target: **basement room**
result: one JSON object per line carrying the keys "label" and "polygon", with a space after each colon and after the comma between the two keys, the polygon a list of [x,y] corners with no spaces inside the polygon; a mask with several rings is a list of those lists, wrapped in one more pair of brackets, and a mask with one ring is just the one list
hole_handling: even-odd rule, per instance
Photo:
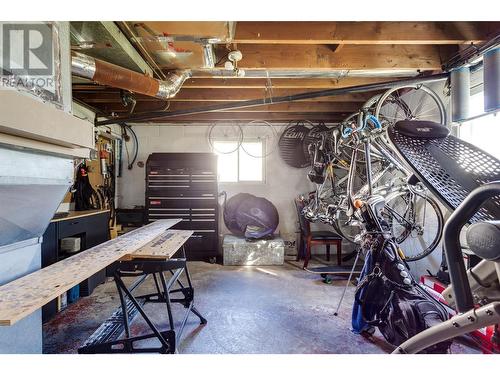
{"label": "basement room", "polygon": [[[362,367],[402,358],[407,365],[421,356],[386,356],[390,354],[423,354],[432,366],[458,361],[456,371],[474,370],[469,354],[500,354],[500,120],[500,23],[497,5],[435,21],[423,10],[414,15],[398,9],[388,15],[379,9],[368,19],[357,19],[354,3],[339,17],[334,5],[302,4],[288,14],[282,6],[256,2],[270,12],[219,9],[204,3],[167,4],[146,1],[144,6],[128,1],[119,10],[95,2],[91,9],[61,9],[61,15],[33,2],[33,14],[13,13],[0,23],[2,66],[0,97],[0,354],[38,354],[31,372],[46,361],[61,371],[101,364],[112,370],[130,371],[133,365],[197,366],[190,370],[208,371],[209,364],[243,372],[246,363],[295,372],[315,365],[352,371],[354,355],[374,354]],[[5,357],[14,370],[24,365],[23,356]],[[490,369],[496,356],[483,356]]]}

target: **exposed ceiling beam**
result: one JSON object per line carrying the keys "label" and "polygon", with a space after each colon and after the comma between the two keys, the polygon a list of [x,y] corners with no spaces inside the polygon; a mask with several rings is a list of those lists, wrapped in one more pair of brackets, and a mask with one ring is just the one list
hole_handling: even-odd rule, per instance
{"label": "exposed ceiling beam", "polygon": [[345,117],[340,115],[337,113],[310,113],[306,112],[300,113],[285,113],[281,112],[255,113],[254,112],[240,113],[217,112],[215,113],[208,113],[186,116],[172,117],[167,119],[149,120],[147,122],[165,123],[174,122],[185,122],[183,123],[200,122],[227,121],[247,122],[255,120],[263,120],[271,122],[286,122],[296,120],[309,120],[315,122],[320,121],[334,123],[342,121]]}
{"label": "exposed ceiling beam", "polygon": [[273,89],[313,88],[326,88],[345,87],[366,84],[390,81],[395,80],[390,78],[373,78],[343,77],[339,79],[327,78],[276,78],[268,80],[261,78],[237,78],[223,79],[201,78],[193,78],[185,82],[183,89],[200,88],[225,88],[242,89],[265,88],[269,83]]}
{"label": "exposed ceiling beam", "polygon": [[[129,22],[134,28],[134,24],[143,24],[155,31],[159,36],[164,34],[172,36],[179,35],[190,35],[202,38],[216,38],[224,42],[230,38],[231,34],[231,29],[233,26],[233,22],[217,21],[146,21],[142,22]],[[141,29],[136,26],[136,30]]]}
{"label": "exposed ceiling beam", "polygon": [[[350,95],[374,93],[390,88],[395,83],[391,82],[386,82],[382,83],[377,83],[366,85],[362,85],[345,88],[337,88],[298,93],[294,95],[273,96],[272,101],[267,97],[234,102],[227,104],[215,104],[203,107],[166,113],[151,112],[134,116],[127,116],[119,118],[105,119],[96,122],[96,126],[100,126],[123,122],[131,122],[144,121],[161,118],[163,119],[176,116],[188,116],[196,114],[222,111],[239,108],[246,108],[270,104],[284,103],[300,101],[307,99],[313,99],[329,97],[337,97],[345,95]],[[398,84],[405,85],[419,83],[439,81],[449,78],[448,73],[443,73],[410,79],[397,81]],[[223,91],[221,90],[210,90],[213,91]]]}
{"label": "exposed ceiling beam", "polygon": [[500,22],[237,22],[234,42],[240,44],[246,43],[255,44],[466,44],[482,42],[487,39],[494,32],[500,29]]}
{"label": "exposed ceiling beam", "polygon": [[[183,89],[174,97],[168,100],[172,102],[235,102],[253,99],[261,99],[266,98],[267,101],[272,102],[271,98],[267,96],[264,89],[233,90],[234,89]],[[120,93],[118,90],[109,90],[102,92],[90,92],[78,91],[74,92],[74,96],[87,103],[96,103],[121,102]],[[363,102],[370,98],[375,93],[354,93],[352,94],[346,94],[329,97],[316,98],[314,101],[330,102]],[[287,96],[309,92],[314,92],[314,89],[276,89],[272,91],[274,97],[281,96]],[[141,95],[136,95],[137,100],[144,101],[152,101],[157,102],[158,100],[154,98]]]}
{"label": "exposed ceiling beam", "polygon": [[[284,112],[288,113],[297,112],[331,112],[348,114],[357,111],[362,104],[358,102],[293,102],[291,103],[281,103],[273,105],[265,105],[247,108],[230,109],[225,112],[241,113],[250,112]],[[202,102],[176,102],[172,103],[167,107],[164,102],[137,102],[134,113],[135,114],[143,112],[167,110],[165,112],[197,108],[206,104]],[[120,103],[114,102],[98,103],[96,107],[106,113],[110,113],[115,112],[121,115],[129,112],[129,108],[124,106]]]}
{"label": "exposed ceiling beam", "polygon": [[[274,78],[269,80],[262,78],[193,78],[186,80],[182,87],[184,89],[265,89],[269,83],[273,89],[317,88],[328,88],[345,87],[382,82],[394,81],[394,78],[382,77],[343,77],[339,78]],[[92,83],[73,84],[73,91],[104,91],[108,88]]]}
{"label": "exposed ceiling beam", "polygon": [[[237,47],[243,53],[243,58],[237,66],[242,69],[271,69],[335,70],[402,69],[414,69],[440,71],[443,63],[450,55],[456,51],[456,46],[412,45],[347,45],[338,52],[333,51],[328,45],[292,45],[244,44]],[[218,58],[222,57],[228,51],[224,50],[219,51]]]}

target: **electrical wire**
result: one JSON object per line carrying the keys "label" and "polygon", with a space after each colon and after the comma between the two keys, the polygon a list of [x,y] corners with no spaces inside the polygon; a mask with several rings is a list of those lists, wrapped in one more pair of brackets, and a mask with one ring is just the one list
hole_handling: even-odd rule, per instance
{"label": "electrical wire", "polygon": [[127,155],[128,166],[126,167],[130,170],[132,170],[134,164],[137,159],[138,155],[139,143],[138,138],[135,132],[130,125],[129,125],[125,123],[120,123],[120,125],[125,132],[125,135],[127,130],[131,133],[134,140],[134,152],[132,160],[130,160],[130,157],[127,145],[127,141],[125,139],[125,147]]}

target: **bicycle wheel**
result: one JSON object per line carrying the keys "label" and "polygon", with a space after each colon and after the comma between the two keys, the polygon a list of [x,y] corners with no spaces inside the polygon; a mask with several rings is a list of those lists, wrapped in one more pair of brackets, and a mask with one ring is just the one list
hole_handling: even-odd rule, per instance
{"label": "bicycle wheel", "polygon": [[421,84],[407,86],[398,86],[387,91],[382,95],[377,103],[375,110],[375,115],[383,125],[390,125],[402,120],[423,120],[436,122],[442,124],[446,124],[446,114],[444,105],[439,97],[433,90],[426,86]]}
{"label": "bicycle wheel", "polygon": [[[268,156],[276,150],[278,141],[278,134],[274,126],[267,121],[259,120],[254,120],[241,127],[243,138],[241,145],[242,150],[251,157],[258,158],[264,158]],[[263,148],[256,147],[254,140],[263,141]]]}
{"label": "bicycle wheel", "polygon": [[[223,154],[229,154],[235,152],[240,146],[243,140],[243,134],[242,130],[240,126],[236,124],[213,124],[209,129],[207,138],[211,149],[218,153]],[[218,146],[216,142],[221,142]],[[233,141],[235,143],[233,146]]]}
{"label": "bicycle wheel", "polygon": [[441,239],[444,221],[442,213],[436,201],[424,192],[418,192],[406,189],[389,194],[386,199],[386,204],[383,215],[390,227],[392,234],[403,251],[406,261],[412,261],[419,260],[429,255],[437,246]]}
{"label": "bicycle wheel", "polygon": [[350,242],[356,244],[356,237],[361,233],[362,229],[360,224],[355,217],[349,218],[344,210],[339,208],[337,212],[337,220],[333,226],[337,233],[345,239]]}

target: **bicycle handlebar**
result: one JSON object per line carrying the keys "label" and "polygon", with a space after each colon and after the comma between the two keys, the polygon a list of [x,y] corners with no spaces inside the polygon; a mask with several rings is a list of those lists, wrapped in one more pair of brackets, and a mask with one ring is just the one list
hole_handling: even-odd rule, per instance
{"label": "bicycle handlebar", "polygon": [[357,128],[349,127],[342,130],[342,136],[343,138],[347,138],[355,133],[362,131],[367,127],[368,123],[371,123],[373,127],[373,130],[378,130],[382,129],[382,126],[378,119],[374,115],[368,114],[370,115],[365,116],[362,123],[362,126]]}

